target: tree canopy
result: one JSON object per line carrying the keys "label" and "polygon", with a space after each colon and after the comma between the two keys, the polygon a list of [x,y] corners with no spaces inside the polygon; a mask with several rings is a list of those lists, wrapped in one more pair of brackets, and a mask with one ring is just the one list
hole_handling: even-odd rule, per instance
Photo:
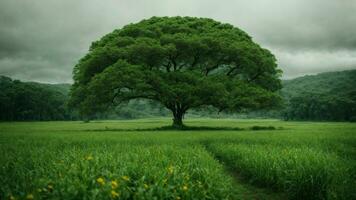
{"label": "tree canopy", "polygon": [[139,98],[148,99],[159,102],[172,112],[174,125],[181,126],[183,117],[188,109],[204,106],[213,106],[220,110],[239,111],[246,109],[256,109],[269,107],[275,105],[280,99],[276,91],[281,88],[280,76],[282,72],[277,66],[275,57],[267,50],[254,43],[248,34],[236,27],[205,18],[183,17],[153,17],[135,24],[129,24],[106,35],[98,41],[92,43],[88,54],[82,58],[74,68],[74,83],[71,89],[71,96],[70,105],[77,107],[83,115],[90,117],[93,113],[108,109],[123,102]]}

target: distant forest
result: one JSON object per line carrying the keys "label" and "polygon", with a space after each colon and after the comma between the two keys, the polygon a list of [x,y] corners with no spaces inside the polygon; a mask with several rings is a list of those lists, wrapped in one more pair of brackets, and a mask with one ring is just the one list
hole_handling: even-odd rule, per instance
{"label": "distant forest", "polygon": [[323,73],[316,75],[300,77],[292,80],[284,81],[281,93],[285,100],[285,108],[282,112],[282,116],[287,120],[296,120],[339,121],[356,121],[356,70],[347,70],[349,71],[331,72]]}
{"label": "distant forest", "polygon": [[[289,80],[283,80],[283,88],[280,92],[284,100],[284,105],[278,110],[270,110],[254,112],[234,113],[219,113],[214,109],[208,107],[197,110],[193,110],[188,113],[188,117],[243,117],[282,118],[286,120],[339,121],[356,121],[356,70],[348,70],[350,71],[331,72],[305,76]],[[0,121],[31,121],[62,120],[80,120],[81,118],[76,112],[67,107],[68,96],[71,84],[46,84],[31,82],[23,82],[9,78],[4,76],[0,76]],[[131,101],[123,105],[113,108],[105,113],[99,113],[94,117],[98,119],[127,119],[142,118],[164,116],[170,116],[170,112],[157,103],[143,99]]]}
{"label": "distant forest", "polygon": [[22,82],[17,80],[13,80],[7,77],[0,76],[0,120],[11,121],[40,120],[68,120],[73,119],[73,114],[69,112],[68,108],[66,106],[66,102],[68,98],[68,93],[70,86],[69,84],[46,84],[31,82]]}

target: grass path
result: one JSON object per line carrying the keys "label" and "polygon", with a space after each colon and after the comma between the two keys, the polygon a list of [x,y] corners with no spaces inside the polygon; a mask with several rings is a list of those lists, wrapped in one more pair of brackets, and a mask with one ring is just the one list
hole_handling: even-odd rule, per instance
{"label": "grass path", "polygon": [[277,192],[270,189],[261,187],[257,187],[249,183],[248,179],[242,177],[240,173],[232,166],[230,166],[226,163],[220,158],[211,151],[208,150],[207,146],[204,145],[205,150],[209,152],[209,153],[219,164],[223,166],[226,173],[227,174],[233,179],[236,194],[236,198],[240,199],[257,200],[279,200],[288,199],[286,195],[280,192]]}

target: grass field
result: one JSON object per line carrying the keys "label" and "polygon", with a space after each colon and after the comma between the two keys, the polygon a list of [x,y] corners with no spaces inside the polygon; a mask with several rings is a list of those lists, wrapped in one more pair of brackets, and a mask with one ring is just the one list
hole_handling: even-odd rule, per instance
{"label": "grass field", "polygon": [[[274,120],[186,119],[186,125],[200,127],[201,130],[160,130],[154,128],[170,125],[171,119],[146,119],[127,121],[94,121],[89,123],[77,122],[22,122],[0,123],[0,199],[180,199],[355,199],[356,159],[356,123],[349,123],[285,122]],[[201,128],[205,126],[210,127],[227,127],[240,128],[243,130],[218,130]],[[270,126],[277,130],[253,130]]]}

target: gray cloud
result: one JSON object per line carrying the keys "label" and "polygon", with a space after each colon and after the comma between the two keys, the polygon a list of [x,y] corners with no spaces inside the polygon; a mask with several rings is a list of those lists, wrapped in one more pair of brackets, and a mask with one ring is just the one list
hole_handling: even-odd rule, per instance
{"label": "gray cloud", "polygon": [[269,49],[275,54],[286,79],[302,75],[328,71],[356,68],[356,17],[354,13],[356,9],[356,0],[260,0],[222,0],[218,1],[202,0],[147,0],[73,0],[39,0],[27,1],[1,0],[0,5],[0,74],[23,80],[29,80],[47,82],[71,82],[73,67],[77,62],[87,51],[90,44],[115,28],[119,28],[126,24],[136,22],[152,16],[174,16],[178,15],[187,16],[207,17],[232,24],[244,30],[252,36],[256,42]]}
{"label": "gray cloud", "polygon": [[284,78],[288,79],[307,74],[315,74],[335,70],[347,70],[356,68],[356,51],[347,51],[347,50],[331,52],[319,51],[307,50],[309,51],[290,52],[283,50],[278,50],[278,49],[273,52],[277,55],[278,62],[280,67],[284,70]]}

